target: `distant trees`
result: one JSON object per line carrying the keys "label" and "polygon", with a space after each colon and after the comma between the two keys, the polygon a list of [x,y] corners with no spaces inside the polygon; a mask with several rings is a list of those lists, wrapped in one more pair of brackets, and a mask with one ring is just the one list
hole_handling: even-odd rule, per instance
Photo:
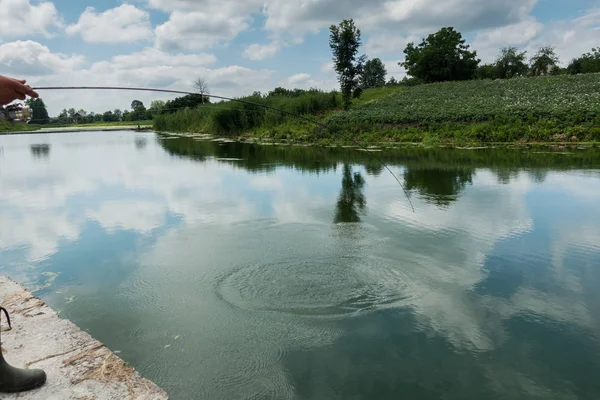
{"label": "distant trees", "polygon": [[385,67],[382,61],[378,58],[374,58],[365,62],[361,78],[361,86],[365,89],[385,86],[386,82],[386,78],[387,72]]}
{"label": "distant trees", "polygon": [[554,48],[551,46],[544,46],[538,50],[538,52],[530,59],[530,74],[533,76],[541,76],[550,74],[553,68],[558,66],[559,59],[555,52]]}
{"label": "distant trees", "polygon": [[360,87],[360,78],[365,57],[357,58],[358,51],[361,45],[361,31],[355,25],[353,19],[345,19],[338,25],[331,25],[329,44],[333,54],[334,68],[337,74],[341,89],[344,109],[349,109],[353,92]]}
{"label": "distant trees", "polygon": [[426,38],[417,46],[413,43],[409,43],[405,49],[405,61],[398,64],[405,68],[410,76],[417,78],[427,83],[457,80],[467,80],[475,78],[479,61],[476,51],[469,51],[470,46],[466,45],[462,35],[451,27],[446,27]]}
{"label": "distant trees", "polygon": [[50,120],[45,103],[41,98],[31,98],[26,101],[26,104],[31,108],[32,112],[32,122],[38,124],[47,124]]}
{"label": "distant trees", "polygon": [[570,63],[567,68],[567,72],[573,75],[577,74],[594,73],[600,73],[600,47],[598,48],[593,48],[592,51],[584,54],[581,57],[573,59]]}
{"label": "distant trees", "polygon": [[527,75],[529,68],[526,61],[526,52],[518,52],[517,47],[507,47],[501,49],[494,65],[495,66],[497,78],[504,79],[508,79]]}
{"label": "distant trees", "polygon": [[142,102],[138,100],[133,100],[131,104],[131,109],[135,110],[135,109],[139,107],[144,107],[143,102]]}

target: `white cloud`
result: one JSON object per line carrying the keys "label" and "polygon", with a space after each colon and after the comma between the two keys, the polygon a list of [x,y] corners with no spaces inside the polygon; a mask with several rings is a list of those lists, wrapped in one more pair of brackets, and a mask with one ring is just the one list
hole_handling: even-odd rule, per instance
{"label": "white cloud", "polygon": [[280,49],[280,45],[276,43],[261,44],[255,43],[247,46],[243,53],[243,57],[252,60],[262,60],[270,58],[274,56]]}
{"label": "white cloud", "polygon": [[[237,96],[249,93],[255,90],[264,91],[272,89],[270,82],[271,70],[256,70],[236,65],[208,68],[217,61],[215,55],[206,53],[190,54],[177,53],[169,54],[154,48],[147,48],[138,52],[115,56],[110,60],[96,62],[85,68],[80,67],[84,58],[77,56],[68,57],[63,55],[51,53],[46,47],[34,42],[27,42],[26,46],[18,42],[1,48],[0,66],[14,75],[23,77],[33,86],[48,86],[50,74],[52,85],[87,85],[138,86],[184,90],[193,90],[193,81],[199,77],[205,78],[212,92],[226,96]],[[64,108],[74,107],[96,112],[117,108],[128,109],[133,99],[138,99],[146,103],[158,99],[168,100],[177,96],[143,92],[114,92],[110,91],[96,92],[91,97],[89,91],[40,92],[48,107],[50,115],[56,115]]]}
{"label": "white cloud", "polygon": [[248,17],[234,17],[221,19],[206,12],[173,12],[170,17],[169,21],[161,25],[156,28],[156,44],[158,48],[168,50],[176,50],[181,49],[194,50],[213,47],[218,44],[227,42],[233,39],[240,33],[250,27]]}
{"label": "white cloud", "polygon": [[55,74],[63,72],[71,71],[85,61],[84,56],[76,55],[71,56],[59,53],[52,53],[48,47],[33,41],[29,40],[27,41],[18,41],[7,43],[0,45],[0,65],[4,73],[10,74],[16,76],[39,76]]}
{"label": "white cloud", "polygon": [[288,83],[293,85],[296,84],[300,84],[305,83],[311,78],[310,74],[304,73],[301,73],[290,76],[287,80]]}
{"label": "white cloud", "polygon": [[88,42],[105,43],[130,42],[151,39],[153,34],[150,21],[150,15],[146,12],[132,5],[126,4],[122,4],[121,6],[99,13],[92,7],[87,7],[76,24],[68,26],[66,30],[67,34],[71,35],[80,34],[84,40]]}
{"label": "white cloud", "polygon": [[369,58],[373,58],[375,56],[395,53],[401,56],[408,43],[413,42],[418,43],[421,41],[421,37],[416,35],[403,36],[390,32],[385,33],[380,33],[369,35],[365,42],[365,51]]}
{"label": "white cloud", "polygon": [[10,37],[18,37],[24,35],[24,31],[28,35],[42,35],[46,37],[50,37],[54,35],[54,31],[62,26],[57,10],[52,2],[40,2],[36,5],[30,3],[30,0],[3,0],[0,4],[0,39]]}

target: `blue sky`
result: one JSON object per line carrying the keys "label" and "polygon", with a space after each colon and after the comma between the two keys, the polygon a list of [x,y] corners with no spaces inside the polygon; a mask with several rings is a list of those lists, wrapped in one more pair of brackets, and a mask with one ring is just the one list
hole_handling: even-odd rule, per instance
{"label": "blue sky", "polygon": [[[491,61],[502,46],[513,45],[532,53],[542,45],[553,44],[564,63],[600,44],[597,40],[600,24],[600,0],[386,0],[301,0],[294,2],[279,0],[100,0],[78,1],[2,0],[0,15],[0,73],[25,78],[35,86],[70,84],[142,85],[187,90],[198,76],[205,79],[213,93],[228,96],[245,95],[257,90],[266,91],[277,86],[330,89],[337,86],[328,45],[328,26],[345,18],[354,18],[363,33],[363,53],[384,60],[389,76],[404,77],[404,71],[398,64],[405,46],[446,25],[458,28],[484,61]],[[52,116],[64,108],[74,107],[97,112],[115,108],[127,108],[135,96],[145,102],[169,96],[87,92],[42,93]]]}

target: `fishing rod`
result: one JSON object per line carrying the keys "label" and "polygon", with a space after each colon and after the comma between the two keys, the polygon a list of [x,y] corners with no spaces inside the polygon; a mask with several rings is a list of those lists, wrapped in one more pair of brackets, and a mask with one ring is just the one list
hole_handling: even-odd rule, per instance
{"label": "fishing rod", "polygon": [[[160,92],[165,93],[188,95],[198,95],[228,101],[232,101],[265,108],[280,112],[303,120],[314,124],[323,129],[328,129],[327,125],[315,120],[293,112],[268,105],[237,98],[232,98],[224,96],[194,92],[166,89],[135,87],[109,86],[51,86],[47,87],[36,87],[31,89],[36,91],[49,90],[111,90],[134,91]],[[407,198],[413,212],[416,212],[409,195],[404,186],[399,179],[385,163],[371,151],[366,147],[360,144],[357,139],[352,138],[353,143],[365,151],[386,168],[399,184]]]}

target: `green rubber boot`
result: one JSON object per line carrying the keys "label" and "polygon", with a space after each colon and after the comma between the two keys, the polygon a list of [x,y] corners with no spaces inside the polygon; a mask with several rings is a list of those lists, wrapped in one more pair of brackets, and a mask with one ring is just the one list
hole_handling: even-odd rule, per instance
{"label": "green rubber boot", "polygon": [[[35,369],[30,370],[17,368],[8,364],[4,358],[1,349],[0,352],[0,392],[9,393],[15,393],[29,391],[41,387],[46,381],[46,374],[43,370]],[[8,313],[5,308],[0,307],[0,318],[2,311],[6,315],[9,327],[12,329]]]}

